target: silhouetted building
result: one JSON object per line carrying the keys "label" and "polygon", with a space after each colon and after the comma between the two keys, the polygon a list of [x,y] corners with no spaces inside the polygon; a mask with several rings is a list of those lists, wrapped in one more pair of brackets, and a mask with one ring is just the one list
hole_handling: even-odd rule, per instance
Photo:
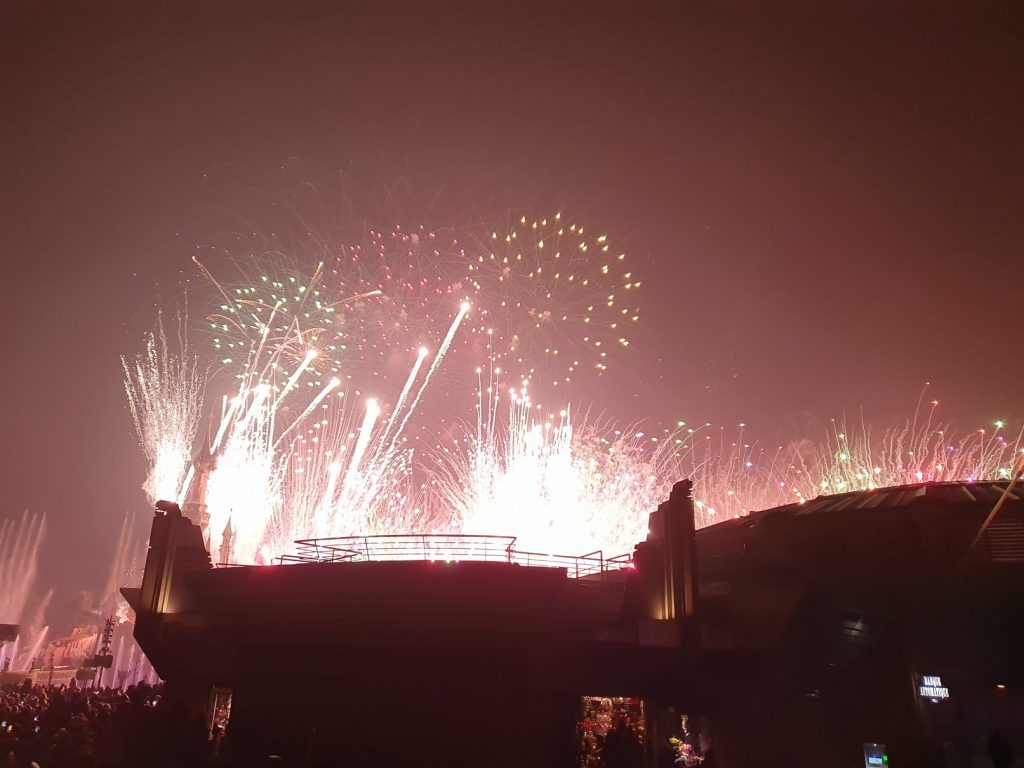
{"label": "silhouetted building", "polygon": [[703,529],[696,534],[700,563],[701,648],[708,662],[691,688],[709,697],[700,708],[715,718],[720,765],[863,765],[862,743],[884,744],[890,765],[963,766],[975,760],[987,765],[985,741],[995,724],[1019,743],[1024,733],[1024,662],[1024,505],[1016,492],[968,557],[968,547],[1007,483],[930,483],[831,496],[758,513]]}
{"label": "silhouetted building", "polygon": [[[576,712],[585,694],[642,698],[647,721],[647,765],[656,766],[684,713],[698,723],[718,766],[843,766],[883,761],[895,766],[962,765],[986,757],[986,741],[995,726],[1019,748],[1024,681],[1020,648],[1024,647],[1024,503],[1015,495],[968,558],[967,547],[1006,483],[941,483],[839,495],[749,515],[694,532],[689,486],[683,482],[651,517],[649,540],[639,543],[631,561],[592,557],[550,559],[501,547],[500,537],[448,537],[448,549],[463,546],[467,556],[374,560],[374,554],[409,557],[413,536],[308,542],[298,563],[260,567],[212,567],[199,528],[172,507],[156,516],[142,587],[123,591],[137,611],[136,637],[173,696],[198,711],[232,713],[225,749],[240,763],[274,752],[299,765],[373,765],[574,766]],[[506,553],[480,563],[480,551]]]}

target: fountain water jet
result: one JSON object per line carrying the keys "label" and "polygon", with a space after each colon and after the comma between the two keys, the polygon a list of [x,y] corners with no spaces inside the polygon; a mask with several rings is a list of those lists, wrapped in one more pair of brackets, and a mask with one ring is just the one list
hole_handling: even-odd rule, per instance
{"label": "fountain water jet", "polygon": [[24,610],[33,589],[38,568],[38,557],[45,530],[45,517],[30,515],[26,510],[18,524],[13,520],[6,520],[0,523],[0,582],[4,587],[0,592],[0,623],[15,624],[22,620]]}

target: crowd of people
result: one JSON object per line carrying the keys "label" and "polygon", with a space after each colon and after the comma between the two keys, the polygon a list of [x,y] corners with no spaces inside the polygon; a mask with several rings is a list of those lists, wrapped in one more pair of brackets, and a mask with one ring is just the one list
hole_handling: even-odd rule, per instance
{"label": "crowd of people", "polygon": [[579,768],[639,768],[645,764],[645,751],[653,749],[657,765],[667,768],[713,768],[716,764],[708,734],[709,724],[703,717],[696,732],[690,731],[690,717],[672,712],[663,723],[665,735],[655,744],[645,747],[645,742],[650,738],[646,726],[646,719],[642,703],[636,699],[588,698],[584,699],[577,727]]}
{"label": "crowd of people", "polygon": [[115,689],[43,688],[26,683],[0,689],[0,768],[111,768],[150,766],[156,768],[201,767],[212,762],[212,748],[202,719],[190,718],[183,709],[166,706],[161,700],[161,687],[140,683],[123,691]]}
{"label": "crowd of people", "polygon": [[644,728],[643,719],[624,708],[611,709],[607,708],[588,707],[579,722],[578,731],[580,760],[581,768],[640,768],[644,761]]}

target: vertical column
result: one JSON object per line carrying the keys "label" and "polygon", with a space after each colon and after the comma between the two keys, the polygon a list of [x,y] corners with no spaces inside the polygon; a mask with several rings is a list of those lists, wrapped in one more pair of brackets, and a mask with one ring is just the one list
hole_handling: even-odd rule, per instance
{"label": "vertical column", "polygon": [[150,545],[146,560],[137,613],[165,613],[167,608],[174,567],[178,528],[176,518],[181,518],[181,513],[176,504],[165,502],[158,502],[150,537]]}
{"label": "vertical column", "polygon": [[694,643],[697,638],[697,563],[694,512],[691,480],[681,480],[674,485],[668,501],[659,506],[659,512],[662,516],[664,580],[663,593],[663,618],[680,622],[684,642]]}

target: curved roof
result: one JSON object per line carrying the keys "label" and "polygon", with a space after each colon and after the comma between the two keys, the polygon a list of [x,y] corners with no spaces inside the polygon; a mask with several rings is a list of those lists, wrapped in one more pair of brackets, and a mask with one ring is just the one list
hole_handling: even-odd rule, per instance
{"label": "curved roof", "polygon": [[[803,503],[796,503],[752,513],[748,517],[752,518],[766,514],[810,515],[835,511],[906,507],[924,501],[932,505],[958,505],[965,504],[994,505],[1009,485],[1009,480],[999,481],[978,481],[930,482],[819,496]],[[1024,496],[1024,485],[1018,484],[1010,494],[1008,501],[1020,501]]]}
{"label": "curved roof", "polygon": [[1000,514],[993,520],[976,547],[970,546],[985,519],[1008,486],[1010,481],[964,482],[931,482],[830,495],[757,512],[697,530],[698,559],[703,577],[713,577],[729,572],[741,562],[814,563],[826,570],[848,561],[864,565],[881,562],[957,564],[967,555],[975,563],[1024,565],[1024,485],[1014,487]]}

